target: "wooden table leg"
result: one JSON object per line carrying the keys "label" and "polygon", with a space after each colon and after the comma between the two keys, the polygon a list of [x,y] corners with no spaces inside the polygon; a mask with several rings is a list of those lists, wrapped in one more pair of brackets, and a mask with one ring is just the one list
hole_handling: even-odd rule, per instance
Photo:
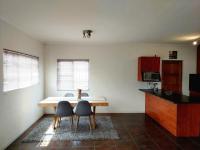
{"label": "wooden table leg", "polygon": [[96,111],[96,106],[93,106],[93,129],[97,128],[96,127],[96,117],[95,119]]}
{"label": "wooden table leg", "polygon": [[57,117],[55,115],[53,118],[53,129],[57,129],[56,128]]}
{"label": "wooden table leg", "polygon": [[[56,122],[57,118],[56,115],[54,115],[53,120],[53,129],[56,129]],[[55,113],[56,111],[56,107],[54,107]]]}

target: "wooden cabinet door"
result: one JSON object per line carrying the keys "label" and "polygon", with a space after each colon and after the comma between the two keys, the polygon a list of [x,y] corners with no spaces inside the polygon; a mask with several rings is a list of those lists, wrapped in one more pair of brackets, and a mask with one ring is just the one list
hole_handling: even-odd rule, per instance
{"label": "wooden cabinet door", "polygon": [[161,125],[174,135],[176,136],[177,134],[177,105],[167,100],[161,98],[157,96],[156,96],[146,93],[145,106],[145,113],[155,120]]}
{"label": "wooden cabinet door", "polygon": [[159,72],[160,70],[160,58],[158,57],[143,57],[141,63],[143,73],[144,72]]}
{"label": "wooden cabinet door", "polygon": [[160,72],[160,57],[154,57],[156,56],[151,57],[147,57],[143,56],[144,57],[139,57],[138,60],[138,80],[141,81],[142,81],[142,73],[145,72]]}
{"label": "wooden cabinet door", "polygon": [[181,95],[182,91],[182,61],[175,61],[167,60],[163,60],[162,63],[162,89],[164,90],[168,90],[172,91],[176,93],[180,93]]}

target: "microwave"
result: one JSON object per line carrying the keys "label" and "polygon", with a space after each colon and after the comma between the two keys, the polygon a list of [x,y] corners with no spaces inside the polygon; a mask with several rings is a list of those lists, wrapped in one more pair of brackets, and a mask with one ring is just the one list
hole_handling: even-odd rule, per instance
{"label": "microwave", "polygon": [[143,81],[150,82],[159,82],[161,80],[160,75],[160,73],[156,72],[143,72],[143,73],[142,77]]}

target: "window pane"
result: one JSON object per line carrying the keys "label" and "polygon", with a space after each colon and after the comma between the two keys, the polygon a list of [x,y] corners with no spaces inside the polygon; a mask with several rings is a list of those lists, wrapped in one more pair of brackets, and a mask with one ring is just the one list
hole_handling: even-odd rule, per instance
{"label": "window pane", "polygon": [[71,60],[73,61],[64,60],[62,61],[58,60],[58,72],[57,77],[58,83],[57,88],[58,86],[58,90],[76,90],[79,88],[83,90],[87,90],[88,88],[88,75],[89,65],[88,61],[81,61]]}
{"label": "window pane", "polygon": [[19,88],[23,88],[28,86],[31,85],[31,68],[32,70],[31,58],[28,58],[24,56],[19,56],[19,62],[18,60],[19,66]]}
{"label": "window pane", "polygon": [[39,70],[38,66],[39,62],[38,58],[36,58],[30,57],[25,55],[27,54],[23,54],[16,52],[12,52],[5,50],[4,49],[3,58],[3,62],[4,80],[4,85],[3,89],[4,91],[8,91],[16,89],[22,88],[38,83],[39,79]]}

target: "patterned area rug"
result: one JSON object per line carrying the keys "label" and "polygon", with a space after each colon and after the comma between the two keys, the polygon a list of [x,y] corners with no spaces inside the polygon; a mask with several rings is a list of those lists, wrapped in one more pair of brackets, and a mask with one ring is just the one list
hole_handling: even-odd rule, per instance
{"label": "patterned area rug", "polygon": [[113,125],[110,117],[108,116],[97,116],[96,119],[97,126],[96,129],[95,129],[90,132],[89,125],[89,121],[88,117],[81,117],[79,122],[79,126],[77,131],[76,133],[74,129],[71,129],[70,124],[70,122],[68,118],[64,118],[62,119],[60,127],[59,127],[55,130],[52,129],[53,119],[49,117],[50,118],[44,118],[23,140],[23,142],[37,142],[55,140],[95,140],[114,139],[119,139],[119,136],[117,132],[113,127]]}

